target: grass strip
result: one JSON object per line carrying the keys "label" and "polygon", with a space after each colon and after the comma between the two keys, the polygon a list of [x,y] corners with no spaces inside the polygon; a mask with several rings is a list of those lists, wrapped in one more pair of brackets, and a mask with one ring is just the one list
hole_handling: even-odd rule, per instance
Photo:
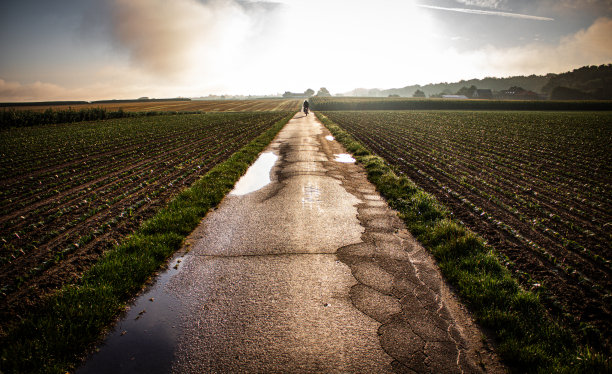
{"label": "grass strip", "polygon": [[216,166],[188,189],[181,192],[165,207],[149,220],[143,223],[139,229],[110,251],[86,272],[79,283],[65,286],[46,300],[41,307],[27,315],[20,324],[10,331],[2,341],[0,360],[0,373],[63,373],[73,368],[88,348],[98,340],[106,327],[110,325],[125,308],[126,302],[141,289],[145,283],[182,245],[183,241],[196,227],[209,210],[218,204],[285,124],[292,118],[293,114],[277,122],[269,129],[235,153],[226,161]]}
{"label": "grass strip", "polygon": [[452,218],[447,208],[440,204],[433,195],[426,193],[407,177],[398,175],[381,157],[374,155],[339,126],[317,111],[317,116],[336,138],[366,169],[368,178],[385,198],[390,206],[396,210],[414,236],[434,255],[443,274],[470,309],[479,323],[494,332],[498,344],[497,351],[512,371],[540,373],[602,373],[612,371],[610,359],[586,346],[580,346],[569,332],[551,319],[535,294],[522,289],[506,267],[501,264],[495,251],[478,236]]}

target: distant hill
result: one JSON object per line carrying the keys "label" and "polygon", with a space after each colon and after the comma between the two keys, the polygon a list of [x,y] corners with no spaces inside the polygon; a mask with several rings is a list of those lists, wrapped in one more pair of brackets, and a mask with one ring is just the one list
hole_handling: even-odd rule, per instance
{"label": "distant hill", "polygon": [[542,89],[542,92],[547,94],[553,99],[612,99],[612,64],[607,65],[593,66],[588,66],[577,69],[570,72],[554,75]]}
{"label": "distant hill", "polygon": [[[456,94],[461,88],[475,86],[479,89],[489,89],[493,91],[503,91],[513,87],[518,87],[556,99],[612,99],[612,64],[607,65],[584,67],[566,73],[541,75],[517,76],[502,78],[489,77],[482,79],[463,80],[458,82],[407,86],[402,88],[384,89],[370,89],[360,88],[347,92],[343,96],[356,96],[387,97],[391,95],[397,95],[403,97],[412,97],[416,90],[422,91],[428,96],[443,94]],[[560,94],[575,97],[556,97]]]}
{"label": "distant hill", "polygon": [[463,87],[469,87],[473,85],[478,88],[489,89],[496,91],[506,90],[511,87],[516,86],[535,92],[542,92],[542,88],[548,83],[552,75],[540,76],[535,75],[527,76],[519,76],[504,78],[491,78],[464,80],[458,82],[429,84],[423,86],[419,85],[413,85],[400,88],[386,89],[382,90],[378,89],[365,89],[361,88],[345,93],[345,96],[360,96],[387,97],[390,95],[398,95],[402,97],[412,97],[416,90],[421,90],[428,96],[440,94],[455,94]]}

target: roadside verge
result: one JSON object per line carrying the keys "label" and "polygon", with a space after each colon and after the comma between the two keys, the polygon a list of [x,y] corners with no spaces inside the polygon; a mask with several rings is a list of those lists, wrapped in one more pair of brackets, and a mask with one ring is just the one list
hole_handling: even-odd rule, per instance
{"label": "roadside verge", "polygon": [[594,353],[587,347],[579,346],[570,334],[549,317],[536,295],[522,289],[501,262],[499,255],[478,236],[453,219],[448,210],[431,195],[423,191],[407,177],[396,175],[391,167],[381,158],[372,154],[369,150],[325,116],[317,112],[317,116],[341,144],[365,167],[369,179],[386,199],[390,207],[396,210],[414,236],[434,255],[443,274],[482,326],[491,330],[496,338],[498,352],[508,366],[519,372],[606,372],[610,367],[604,356]]}
{"label": "roadside verge", "polygon": [[1,339],[0,372],[10,373],[61,372],[72,369],[77,361],[100,337],[102,333],[124,309],[126,304],[181,245],[209,210],[217,206],[263,149],[267,146],[286,123],[292,118],[292,114],[278,122],[234,154],[226,161],[216,166],[189,188],[178,194],[170,203],[120,244],[108,252],[88,271],[77,284],[65,286],[42,303],[40,307],[23,317],[22,322]]}

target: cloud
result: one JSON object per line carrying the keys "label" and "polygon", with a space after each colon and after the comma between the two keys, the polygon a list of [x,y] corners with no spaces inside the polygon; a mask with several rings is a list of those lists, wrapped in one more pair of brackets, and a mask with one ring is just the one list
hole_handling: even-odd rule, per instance
{"label": "cloud", "polygon": [[550,3],[549,6],[555,6],[567,8],[576,10],[577,9],[583,9],[586,7],[594,8],[606,11],[612,11],[612,0],[548,0],[544,3]]}
{"label": "cloud", "polygon": [[179,96],[188,91],[185,87],[161,86],[154,81],[140,75],[138,71],[127,68],[118,68],[112,72],[113,77],[102,79],[107,72],[91,73],[96,78],[101,78],[75,87],[69,87],[52,83],[38,81],[26,84],[16,81],[8,81],[0,78],[0,102],[60,101],[114,99],[129,99],[143,96],[158,97],[164,97]]}
{"label": "cloud", "polygon": [[455,0],[456,2],[467,5],[468,6],[475,6],[485,8],[498,9],[502,9],[504,4],[507,2],[503,0]]}
{"label": "cloud", "polygon": [[568,71],[581,66],[606,64],[612,62],[612,19],[607,17],[603,17],[596,20],[589,28],[581,30],[574,34],[562,38],[559,43],[555,45],[539,43],[533,43],[513,48],[501,49],[490,47],[480,50],[472,54],[470,58],[479,68],[491,75],[506,72],[506,75],[521,74],[543,74],[553,72],[558,73]]}
{"label": "cloud", "polygon": [[574,16],[576,11],[583,12],[588,9],[595,10],[602,12],[610,12],[612,9],[612,0],[540,0],[536,1],[530,0],[453,0],[468,7],[473,7],[495,9],[504,11],[508,11],[520,9],[527,10],[538,10],[553,12],[568,10],[574,11]]}
{"label": "cloud", "polygon": [[560,73],[569,71],[587,65],[598,65],[612,63],[612,39],[608,36],[612,35],[612,18],[603,17],[598,19],[589,27],[563,38],[557,43],[535,42],[514,47],[506,48],[491,45],[482,48],[466,51],[461,51],[454,48],[439,49],[420,51],[419,58],[411,62],[406,74],[400,75],[395,72],[395,84],[381,87],[397,87],[401,85],[434,83],[439,82],[454,82],[464,79],[521,75]]}
{"label": "cloud", "polygon": [[145,68],[159,76],[174,79],[188,79],[201,74],[211,77],[225,69],[241,55],[241,51],[251,38],[262,30],[262,15],[273,11],[274,7],[267,3],[250,3],[232,0],[215,0],[204,2],[197,0],[113,0],[113,20],[116,39],[120,45],[128,50],[134,64]]}
{"label": "cloud", "polygon": [[453,8],[443,7],[437,6],[425,5],[420,4],[419,7],[423,8],[456,12],[463,13],[482,15],[497,16],[524,19],[542,21],[553,21],[553,18],[536,16],[523,14],[506,12],[498,11],[485,10],[466,8]]}
{"label": "cloud", "polygon": [[18,101],[35,101],[44,98],[44,100],[60,100],[66,98],[67,90],[60,86],[48,83],[37,82],[30,84],[24,85],[18,82],[8,82],[0,78],[0,101],[7,101],[11,102]]}

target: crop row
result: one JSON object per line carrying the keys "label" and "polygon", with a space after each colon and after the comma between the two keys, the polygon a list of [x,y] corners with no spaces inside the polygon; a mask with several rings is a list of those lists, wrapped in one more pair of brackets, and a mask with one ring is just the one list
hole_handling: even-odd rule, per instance
{"label": "crop row", "polygon": [[612,101],[568,101],[536,100],[532,101],[524,100],[473,100],[439,99],[398,98],[344,97],[315,97],[311,99],[312,109],[320,111],[359,110],[527,110],[532,111],[536,110],[557,111],[562,110],[566,111],[573,110],[583,111],[588,110],[602,110],[607,111],[612,110]]}
{"label": "crop row", "polygon": [[42,126],[3,130],[0,142],[0,167],[6,178],[2,178],[2,215],[0,219],[0,238],[2,245],[0,256],[0,305],[9,314],[16,299],[33,297],[30,293],[32,286],[51,289],[75,277],[85,269],[106,249],[128,234],[180,190],[190,185],[207,171],[286,116],[288,112],[243,112],[130,118],[84,123]]}
{"label": "crop row", "polygon": [[128,115],[132,112],[186,112],[199,111],[203,112],[222,111],[296,111],[300,108],[301,100],[297,99],[250,99],[246,100],[179,100],[157,101],[129,101],[82,103],[71,103],[68,105],[62,105],[58,103],[51,103],[45,105],[19,106],[14,106],[7,108],[0,108],[0,121],[3,114],[10,116],[10,110],[20,111],[27,110],[42,112],[50,108],[57,111],[64,111],[68,108],[78,113],[82,111],[89,113],[93,110],[120,111],[124,111],[121,115]]}
{"label": "crop row", "polygon": [[605,333],[611,332],[609,304],[612,290],[612,251],[609,234],[612,222],[612,114],[604,112],[478,112],[362,111],[358,112],[325,112],[326,116],[346,129],[350,134],[434,195],[452,210],[453,214],[481,235],[512,261],[513,268],[529,286],[536,285],[560,314],[573,314],[579,322],[593,323]]}

